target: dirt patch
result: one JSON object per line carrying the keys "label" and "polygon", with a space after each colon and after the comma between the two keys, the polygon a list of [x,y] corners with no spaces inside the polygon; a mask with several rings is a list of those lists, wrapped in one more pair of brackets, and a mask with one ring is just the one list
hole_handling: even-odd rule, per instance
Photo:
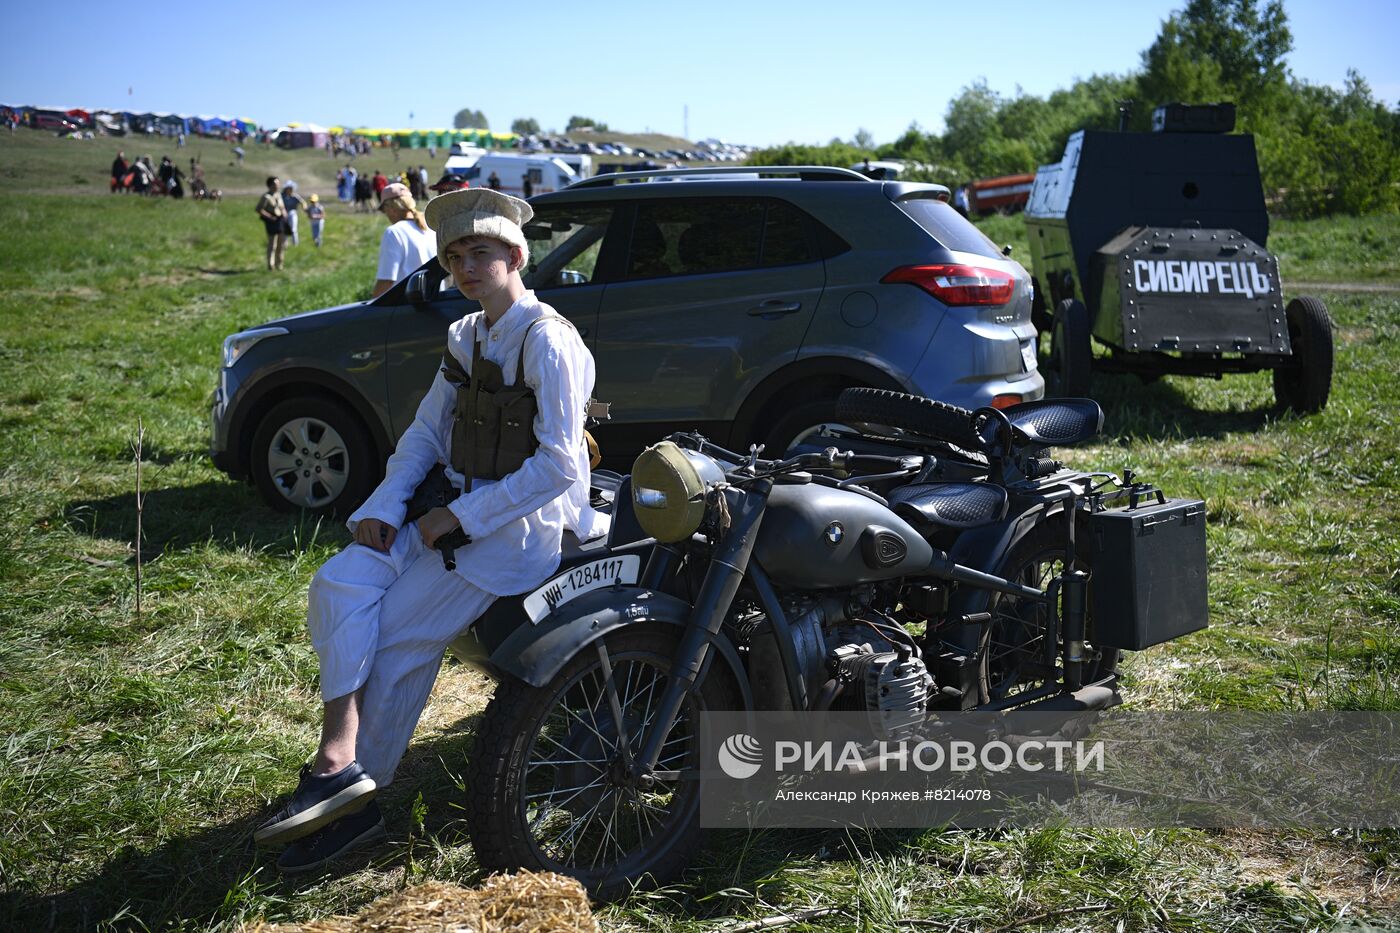
{"label": "dirt patch", "polygon": [[476,933],[588,933],[600,930],[584,890],[577,881],[557,874],[522,871],[518,874],[490,876],[479,889],[466,889],[450,883],[430,882],[380,897],[354,917],[334,917],[302,924],[270,925],[260,922],[242,928],[247,933],[405,933],[412,931],[469,931]]}
{"label": "dirt patch", "polygon": [[1343,840],[1335,842],[1281,834],[1265,834],[1242,831],[1230,831],[1219,834],[1220,841],[1237,855],[1241,877],[1248,882],[1271,882],[1291,893],[1308,892],[1322,900],[1359,906],[1362,913],[1392,916],[1400,909],[1400,880],[1393,871],[1373,865],[1355,843]]}
{"label": "dirt patch", "polygon": [[495,687],[488,677],[449,658],[444,663],[427,706],[423,711],[417,733],[417,741],[428,735],[444,732],[462,720],[483,711]]}

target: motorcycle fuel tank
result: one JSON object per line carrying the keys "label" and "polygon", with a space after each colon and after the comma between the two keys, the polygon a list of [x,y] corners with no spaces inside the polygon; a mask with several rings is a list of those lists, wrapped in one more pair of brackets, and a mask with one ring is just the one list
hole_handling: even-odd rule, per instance
{"label": "motorcycle fuel tank", "polygon": [[880,503],[855,492],[812,484],[775,486],[771,492],[753,554],[772,580],[778,586],[811,589],[845,587],[918,573],[928,567],[934,555],[931,546],[910,526]]}

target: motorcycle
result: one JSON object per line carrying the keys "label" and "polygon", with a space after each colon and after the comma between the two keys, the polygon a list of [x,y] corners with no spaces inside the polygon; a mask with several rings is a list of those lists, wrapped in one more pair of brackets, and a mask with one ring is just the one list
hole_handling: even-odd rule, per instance
{"label": "motorcycle", "polygon": [[710,710],[864,710],[876,717],[914,717],[959,710],[1098,710],[1117,704],[1119,652],[1146,648],[1206,626],[1205,510],[1202,501],[1173,499],[1133,476],[1066,469],[1048,450],[1090,440],[1102,429],[1103,413],[1092,399],[1054,399],[974,412],[899,393],[852,388],[839,399],[836,432],[777,461],[728,451],[693,433],[675,434],[641,454],[631,474],[612,483],[612,527],[607,539],[566,549],[559,573],[530,594],[498,601],[453,647],[456,654],[498,681],[467,765],[468,830],[482,868],[550,870],[576,877],[598,898],[615,897],[643,878],[661,884],[683,870],[700,843],[698,718]]}

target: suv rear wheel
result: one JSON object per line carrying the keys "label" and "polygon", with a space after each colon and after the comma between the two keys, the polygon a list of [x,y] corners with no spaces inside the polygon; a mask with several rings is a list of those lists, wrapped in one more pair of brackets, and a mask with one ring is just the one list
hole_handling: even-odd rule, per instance
{"label": "suv rear wheel", "polygon": [[834,395],[796,404],[778,416],[771,426],[760,438],[765,448],[765,457],[783,457],[788,450],[800,443],[805,443],[819,435],[824,427],[843,428],[848,426],[836,419],[836,398]]}
{"label": "suv rear wheel", "polygon": [[370,494],[377,472],[372,462],[372,445],[360,421],[340,403],[308,395],[278,403],[264,415],[254,435],[249,460],[250,472],[263,498],[274,508],[284,512],[304,509],[323,515],[348,514]]}

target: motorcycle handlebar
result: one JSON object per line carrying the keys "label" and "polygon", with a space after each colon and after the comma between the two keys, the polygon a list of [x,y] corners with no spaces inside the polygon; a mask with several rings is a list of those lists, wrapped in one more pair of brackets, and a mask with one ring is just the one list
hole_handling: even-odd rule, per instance
{"label": "motorcycle handlebar", "polygon": [[835,447],[829,447],[820,452],[801,453],[787,459],[775,460],[758,459],[755,454],[743,455],[710,442],[701,435],[685,433],[671,436],[673,440],[685,440],[699,452],[722,460],[736,467],[751,466],[756,474],[768,475],[803,469],[827,469],[845,472],[880,471],[893,467],[903,467],[907,458],[872,454],[858,454],[850,450],[842,451]]}

